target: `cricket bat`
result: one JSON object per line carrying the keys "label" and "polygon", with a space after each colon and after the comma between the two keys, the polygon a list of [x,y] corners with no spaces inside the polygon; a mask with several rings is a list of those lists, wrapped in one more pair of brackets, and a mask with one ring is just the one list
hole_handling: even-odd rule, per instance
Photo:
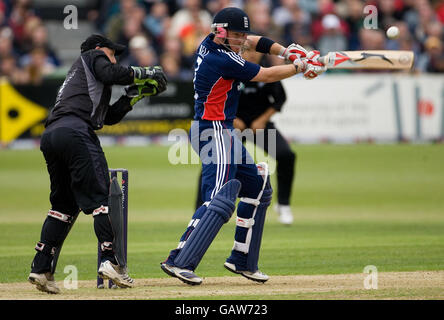
{"label": "cricket bat", "polygon": [[318,58],[318,61],[325,65],[330,69],[408,69],[412,68],[414,60],[414,53],[411,51],[385,50],[367,50],[362,51],[346,51],[330,52],[325,55]]}

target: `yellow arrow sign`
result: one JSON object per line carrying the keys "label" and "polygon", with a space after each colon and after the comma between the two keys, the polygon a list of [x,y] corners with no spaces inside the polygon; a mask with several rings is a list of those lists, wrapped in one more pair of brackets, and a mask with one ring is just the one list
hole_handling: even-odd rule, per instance
{"label": "yellow arrow sign", "polygon": [[7,144],[11,142],[29,129],[34,125],[47,117],[47,109],[29,100],[15,90],[13,86],[3,79],[0,83],[0,142],[3,144]]}

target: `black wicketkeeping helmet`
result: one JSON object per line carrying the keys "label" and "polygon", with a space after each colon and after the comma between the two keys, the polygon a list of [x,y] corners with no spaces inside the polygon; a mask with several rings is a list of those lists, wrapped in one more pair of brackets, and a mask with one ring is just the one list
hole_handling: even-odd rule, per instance
{"label": "black wicketkeeping helmet", "polygon": [[218,12],[215,16],[213,21],[212,28],[214,31],[218,27],[222,27],[228,30],[238,32],[247,33],[251,33],[250,28],[250,21],[248,15],[242,10],[238,8],[234,7],[227,7]]}
{"label": "black wicketkeeping helmet", "polygon": [[90,36],[81,44],[81,53],[91,50],[98,46],[99,47],[106,47],[115,50],[115,56],[120,55],[124,51],[126,47],[123,45],[118,44],[113,42],[107,38],[101,35],[97,34],[94,34]]}

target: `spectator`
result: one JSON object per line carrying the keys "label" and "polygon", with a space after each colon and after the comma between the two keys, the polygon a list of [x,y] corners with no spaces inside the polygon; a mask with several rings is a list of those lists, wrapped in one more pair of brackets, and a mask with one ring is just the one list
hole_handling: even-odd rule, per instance
{"label": "spectator", "polygon": [[210,31],[209,27],[212,22],[212,18],[208,12],[201,8],[201,0],[184,0],[184,8],[176,12],[172,17],[170,29],[168,35],[171,37],[180,39],[182,43],[182,53],[183,57],[182,62],[185,68],[191,68],[194,64],[194,54],[197,47],[202,40],[207,36]]}
{"label": "spectator", "polygon": [[31,8],[31,0],[13,0],[12,2],[13,6],[8,20],[8,24],[12,30],[14,34],[14,40],[16,41],[15,45],[19,48],[23,46],[24,40],[24,28],[27,21],[32,18],[35,17],[34,13]]}
{"label": "spectator", "polygon": [[105,27],[108,21],[113,14],[116,14],[112,10],[114,9],[113,4],[116,0],[97,0],[95,7],[90,10],[87,15],[88,16],[88,20],[92,22],[96,28],[100,33],[105,33]]}
{"label": "spectator", "polygon": [[270,7],[266,1],[260,0],[259,1],[246,3],[245,12],[249,15],[251,26],[251,28],[255,33],[269,37],[273,39],[278,42],[283,41],[280,39],[282,33],[280,28],[275,24],[271,18]]}
{"label": "spectator", "polygon": [[444,26],[443,22],[442,24],[439,20],[433,20],[425,25],[425,32],[427,36],[428,37],[432,36],[441,39],[443,39],[444,31],[443,33]]}
{"label": "spectator", "polygon": [[33,49],[30,53],[22,58],[23,62],[22,61],[23,67],[28,76],[28,79],[31,84],[36,85],[40,84],[44,76],[50,74],[55,70],[56,66],[52,64],[45,49],[40,47],[38,47]]}
{"label": "spectator", "polygon": [[282,27],[293,22],[293,11],[299,9],[299,1],[297,0],[279,0],[280,4],[277,8],[273,10],[272,17],[274,23],[279,26]]}
{"label": "spectator", "polygon": [[[179,37],[181,33],[183,33],[185,28],[189,28],[194,25],[206,26],[210,26],[212,22],[212,17],[206,10],[202,9],[202,5],[201,0],[184,0],[184,7],[176,12],[172,17],[171,24],[168,35],[170,37]],[[207,28],[206,33],[210,32]]]}
{"label": "spectator", "polygon": [[330,14],[335,13],[335,4],[333,0],[317,0],[317,11],[313,12],[312,13],[316,14],[322,17],[323,16],[327,14]]}
{"label": "spectator", "polygon": [[183,45],[180,39],[174,37],[170,37],[166,39],[163,53],[166,54],[173,56],[176,61],[180,61],[179,65],[181,70],[179,72],[185,74],[194,73],[194,65],[189,66],[189,61],[187,61],[187,57],[186,57],[181,53],[183,52],[182,45]]}
{"label": "spectator", "polygon": [[6,6],[4,2],[0,0],[0,26],[3,26],[6,22]]}
{"label": "spectator", "polygon": [[48,57],[55,66],[60,66],[60,61],[56,53],[52,48],[49,43],[48,36],[48,32],[46,26],[40,21],[30,32],[30,38],[28,44],[33,48],[39,47],[44,49],[47,53]]}
{"label": "spectator", "polygon": [[165,40],[164,51],[170,54],[171,54],[181,62],[182,65],[182,43],[179,38],[175,37],[169,37]]}
{"label": "spectator", "polygon": [[125,45],[129,44],[130,39],[137,35],[145,32],[143,28],[142,23],[145,13],[143,8],[139,7],[135,7],[135,8],[131,10],[128,16],[124,21],[123,27],[119,35],[117,42]]}
{"label": "spectator", "polygon": [[17,69],[16,61],[14,57],[15,56],[9,55],[7,56],[3,56],[0,60],[0,77],[4,77],[5,76],[11,78],[13,76]]}
{"label": "spectator", "polygon": [[213,16],[219,11],[226,7],[237,7],[242,9],[243,7],[243,0],[208,0],[206,4],[206,8],[209,12],[211,16]]}
{"label": "spectator", "polygon": [[437,20],[437,15],[433,10],[430,4],[429,0],[418,0],[414,2],[414,6],[405,14],[405,18],[404,20],[408,22],[410,31],[414,36],[417,39],[421,42],[425,41],[427,37],[426,32],[426,25],[435,20]]}
{"label": "spectator", "polygon": [[[165,36],[165,32],[169,27],[171,20],[169,16],[168,7],[166,3],[162,2],[155,2],[152,6],[150,10],[150,14],[145,17],[143,21],[144,26],[150,34],[158,47],[162,45],[163,40]],[[162,51],[159,47],[157,51]]]}
{"label": "spectator", "polygon": [[417,58],[421,53],[421,48],[418,42],[417,42],[409,31],[407,22],[402,21],[398,21],[392,25],[398,27],[399,31],[399,35],[396,39],[392,40],[388,40],[385,48],[388,50],[410,50],[414,52]]}
{"label": "spectator", "polygon": [[348,48],[350,50],[358,50],[359,44],[359,30],[362,28],[364,19],[363,13],[364,11],[364,3],[360,0],[348,0],[347,4],[345,16],[345,21],[349,27]]}
{"label": "spectator", "polygon": [[437,17],[442,24],[444,24],[444,1],[440,0],[442,1],[437,1],[435,4],[436,8],[435,10],[437,14]]}
{"label": "spectator", "polygon": [[28,74],[19,68],[18,68],[17,64],[16,59],[13,55],[7,55],[9,56],[5,56],[0,59],[0,77],[5,77],[9,79],[13,84],[23,84],[28,83],[28,78],[29,80]]}
{"label": "spectator", "polygon": [[377,0],[378,16],[378,27],[383,29],[387,29],[389,27],[398,20],[402,20],[404,14],[403,7],[403,2],[398,0]]}
{"label": "spectator", "polygon": [[434,21],[437,21],[437,16],[430,4],[431,3],[427,0],[418,0],[417,4],[416,2],[416,7],[418,12],[419,20],[419,24],[417,27],[416,32],[417,38],[424,42],[427,38],[426,30],[428,24]]}
{"label": "spectator", "polygon": [[1,59],[8,56],[12,56],[17,59],[18,55],[14,49],[13,44],[13,35],[12,31],[9,27],[5,27],[1,29],[0,34],[0,59]]}
{"label": "spectator", "polygon": [[348,47],[348,41],[346,36],[348,29],[345,23],[341,21],[339,17],[334,14],[327,14],[322,18],[321,23],[321,29],[317,43],[316,48],[322,53],[320,54],[325,54],[330,51],[345,51]]}
{"label": "spectator", "polygon": [[[285,44],[298,43],[309,49],[318,49],[322,52],[337,50],[381,49],[402,50],[413,50],[422,61],[430,61],[431,68],[421,67],[421,70],[439,70],[435,52],[440,45],[436,40],[444,41],[444,0],[169,0],[165,1],[153,0],[98,0],[96,6],[88,14],[89,21],[94,21],[98,30],[102,31],[114,41],[125,44],[128,48],[121,57],[124,61],[132,61],[140,65],[146,65],[148,61],[157,60],[172,63],[171,73],[186,78],[194,68],[194,51],[198,43],[208,34],[214,13],[229,5],[239,7],[249,12],[253,31],[264,34],[274,39],[282,39]],[[31,59],[30,51],[39,48],[46,52],[45,63],[57,66],[61,64],[54,49],[49,45],[48,32],[41,18],[32,10],[32,0],[0,0],[0,64],[2,57],[7,57],[3,68],[9,73],[15,63],[18,71],[22,64],[28,64]],[[376,5],[378,9],[379,30],[363,30],[364,5]],[[388,40],[383,32],[391,25],[396,25],[400,30],[400,36],[395,40]],[[142,49],[140,36],[146,39],[147,45]],[[12,30],[12,36],[5,37],[5,30]],[[279,60],[272,63],[283,63]]]}
{"label": "spectator", "polygon": [[[322,1],[315,0],[317,1],[309,0],[298,0],[298,6],[305,12],[310,15],[315,16],[319,14],[320,12],[320,8],[322,7],[323,9],[324,5],[324,4],[321,3]],[[332,2],[330,1],[329,1],[330,3]]]}
{"label": "spectator", "polygon": [[384,50],[385,48],[385,35],[383,31],[379,29],[375,30],[371,29],[361,29],[359,35],[360,46],[360,50]]}
{"label": "spectator", "polygon": [[148,40],[143,34],[135,35],[129,42],[129,46],[128,47],[129,51],[129,55],[124,59],[123,58],[120,64],[130,66],[130,65],[139,66],[146,66],[157,65],[157,57],[156,53],[150,44]]}
{"label": "spectator", "polygon": [[138,7],[137,0],[119,0],[119,8],[118,13],[111,16],[107,22],[106,26],[104,27],[105,33],[110,40],[114,42],[118,41],[121,34],[121,30],[123,29],[125,22],[132,19],[134,10]]}
{"label": "spectator", "polygon": [[425,42],[424,46],[426,51],[420,56],[418,63],[418,67],[421,71],[425,72],[436,73],[444,73],[444,57],[443,42],[439,38],[435,37],[429,37]]}
{"label": "spectator", "polygon": [[297,43],[305,47],[313,47],[313,41],[311,33],[311,16],[298,5],[294,5],[291,12],[292,17],[291,20],[292,22],[285,24],[284,29],[283,36],[287,45],[293,43]]}
{"label": "spectator", "polygon": [[[145,16],[145,9],[137,4],[126,10],[124,14],[121,16],[122,20],[120,20],[116,17],[115,24],[113,25],[114,31],[109,34],[112,38],[116,37],[115,42],[125,45],[128,49],[130,39],[138,35],[143,35],[148,38],[150,43],[152,42],[146,31],[143,26],[143,20]],[[119,57],[122,60],[126,59],[129,53],[127,48]],[[118,25],[119,21],[123,24],[120,26]]]}
{"label": "spectator", "polygon": [[181,68],[180,61],[177,56],[168,52],[163,53],[160,58],[160,63],[166,75],[169,80],[190,81],[193,79],[193,73],[191,69],[185,69]]}
{"label": "spectator", "polygon": [[20,52],[24,54],[29,52],[33,47],[31,41],[32,43],[32,34],[35,29],[40,25],[44,23],[43,22],[38,16],[30,16],[26,21],[23,26],[23,30],[19,48]]}

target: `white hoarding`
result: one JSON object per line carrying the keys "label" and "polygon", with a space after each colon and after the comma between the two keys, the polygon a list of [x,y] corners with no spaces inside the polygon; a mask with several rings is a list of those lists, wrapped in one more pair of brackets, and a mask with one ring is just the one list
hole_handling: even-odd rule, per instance
{"label": "white hoarding", "polygon": [[326,75],[311,81],[298,77],[282,81],[288,97],[281,113],[276,114],[273,118],[278,128],[290,139],[302,142],[317,142],[321,141],[350,142],[365,140],[388,141],[395,141],[400,139],[415,140],[425,140],[438,139],[443,136],[444,120],[443,114],[444,76],[425,75],[413,76],[397,74],[377,74],[350,73],[341,75]]}

